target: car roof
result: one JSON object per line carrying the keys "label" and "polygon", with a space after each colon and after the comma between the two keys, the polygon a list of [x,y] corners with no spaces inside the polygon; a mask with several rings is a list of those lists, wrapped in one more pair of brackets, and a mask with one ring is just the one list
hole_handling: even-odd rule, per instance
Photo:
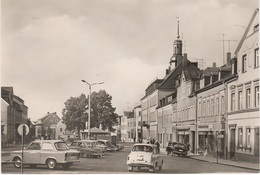
{"label": "car roof", "polygon": [[140,146],[138,145],[149,146],[154,147],[154,145],[152,144],[143,143],[140,143],[132,145],[135,146]]}
{"label": "car roof", "polygon": [[54,143],[58,142],[62,142],[66,143],[64,141],[60,140],[36,140],[31,143],[41,143],[39,142],[44,143],[48,143],[46,142],[51,143],[49,142]]}

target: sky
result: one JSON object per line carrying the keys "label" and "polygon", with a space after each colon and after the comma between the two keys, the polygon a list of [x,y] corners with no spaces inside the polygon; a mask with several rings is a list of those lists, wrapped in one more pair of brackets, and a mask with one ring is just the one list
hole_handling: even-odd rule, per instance
{"label": "sky", "polygon": [[145,90],[151,82],[158,78],[163,78],[173,52],[173,43],[177,36],[177,21],[179,20],[180,37],[183,42],[183,53],[187,53],[189,61],[203,60],[203,68],[211,66],[214,61],[219,66],[223,65],[223,38],[224,40],[224,52],[230,51],[232,56],[255,9],[259,7],[258,0],[167,0],[1,0],[1,86],[13,86],[15,95],[23,99],[25,104],[28,108],[28,117],[35,121],[50,112],[57,112],[58,116],[62,117],[62,110],[67,99],[71,97],[77,97],[83,93],[89,95],[88,86],[81,81],[83,79],[90,83],[104,82],[104,84],[92,86],[92,91],[104,90],[112,96],[112,104],[118,114],[122,115],[124,110],[130,110],[140,103],[140,99],[145,95]]}

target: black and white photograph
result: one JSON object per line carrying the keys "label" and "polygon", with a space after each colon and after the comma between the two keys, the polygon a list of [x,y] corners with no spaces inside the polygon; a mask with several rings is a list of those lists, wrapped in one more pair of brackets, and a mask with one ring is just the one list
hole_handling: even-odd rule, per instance
{"label": "black and white photograph", "polygon": [[259,105],[259,0],[40,0],[1,0],[1,42],[0,46],[1,58],[0,62],[1,86],[1,174],[209,174],[235,174],[240,173],[260,174],[259,153],[260,126]]}

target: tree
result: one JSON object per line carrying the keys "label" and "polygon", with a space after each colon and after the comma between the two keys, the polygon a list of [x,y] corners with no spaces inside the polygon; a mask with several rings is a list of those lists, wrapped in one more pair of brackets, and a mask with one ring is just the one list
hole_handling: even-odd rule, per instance
{"label": "tree", "polygon": [[[98,92],[92,92],[91,95],[91,105],[90,128],[95,127],[99,127],[100,123],[101,125],[103,130],[107,129],[110,131],[114,131],[115,129],[113,127],[117,122],[118,115],[115,112],[115,108],[112,107],[112,102],[111,104],[112,97],[108,94],[107,94],[105,90],[101,90],[97,93]],[[78,97],[72,97],[65,102],[65,107],[62,111],[62,115],[63,115],[62,119],[65,124],[67,129],[70,131],[78,130],[78,136],[80,136],[80,130],[86,129],[85,128],[85,124],[88,118],[88,102],[89,98],[88,98],[83,94],[82,94]]]}
{"label": "tree", "polygon": [[112,102],[111,104],[112,96],[108,95],[105,90],[101,90],[97,93],[98,92],[93,92],[91,95],[91,123],[90,121],[91,127],[99,127],[100,123],[101,125],[103,130],[108,129],[108,130],[113,132],[115,130],[113,127],[117,122],[118,114],[115,113],[116,108],[112,107]]}
{"label": "tree", "polygon": [[72,131],[77,130],[78,136],[79,138],[80,136],[80,130],[84,130],[85,128],[85,124],[87,120],[86,108],[88,103],[88,100],[87,100],[85,95],[83,94],[82,94],[78,97],[71,97],[63,104],[65,104],[65,108],[62,111],[62,115],[63,115],[62,119],[65,125],[67,130]]}

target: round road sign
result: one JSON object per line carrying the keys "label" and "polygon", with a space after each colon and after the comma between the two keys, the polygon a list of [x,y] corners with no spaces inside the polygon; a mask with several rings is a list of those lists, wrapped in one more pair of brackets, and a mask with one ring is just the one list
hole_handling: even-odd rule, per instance
{"label": "round road sign", "polygon": [[20,124],[18,127],[18,129],[17,129],[19,134],[22,136],[23,132],[23,126],[25,126],[25,134],[26,136],[29,132],[29,128],[28,125],[24,124]]}

